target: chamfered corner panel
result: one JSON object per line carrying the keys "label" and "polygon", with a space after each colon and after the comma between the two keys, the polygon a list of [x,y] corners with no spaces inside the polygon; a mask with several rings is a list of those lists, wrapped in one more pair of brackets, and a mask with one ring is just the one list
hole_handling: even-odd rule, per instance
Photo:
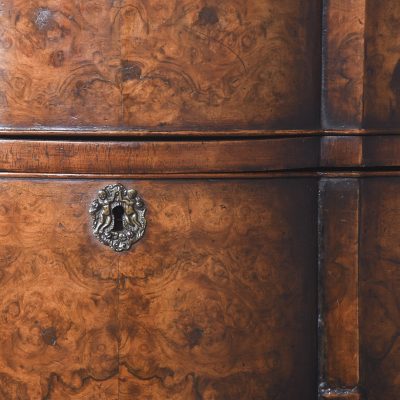
{"label": "chamfered corner panel", "polygon": [[121,180],[123,186],[135,188],[145,200],[147,225],[145,236],[128,251],[119,253],[98,242],[92,233],[89,207],[99,189],[116,182],[107,180],[5,179],[0,180],[0,394],[6,398],[91,399],[125,399],[140,398],[188,400],[228,398],[246,400],[266,398],[310,400],[316,398],[317,320],[317,180],[312,178],[301,179]]}

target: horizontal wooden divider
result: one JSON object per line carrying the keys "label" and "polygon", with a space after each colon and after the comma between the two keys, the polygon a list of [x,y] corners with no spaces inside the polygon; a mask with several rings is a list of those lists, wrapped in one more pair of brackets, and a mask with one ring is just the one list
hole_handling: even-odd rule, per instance
{"label": "horizontal wooden divider", "polygon": [[151,174],[155,175],[176,174],[218,174],[290,172],[321,172],[346,170],[350,172],[383,168],[395,170],[400,167],[400,135],[330,136],[315,136],[301,137],[215,140],[206,141],[198,140],[122,140],[116,141],[110,140],[94,142],[87,140],[40,140],[0,139],[0,172],[42,174],[61,174],[132,175]]}
{"label": "horizontal wooden divider", "polygon": [[157,141],[153,142],[141,141],[106,141],[93,143],[88,141],[70,141],[0,140],[0,171],[16,172],[53,173],[139,174],[154,173],[170,174],[175,173],[211,173],[256,172],[316,168],[319,163],[319,138],[245,140],[197,141]]}

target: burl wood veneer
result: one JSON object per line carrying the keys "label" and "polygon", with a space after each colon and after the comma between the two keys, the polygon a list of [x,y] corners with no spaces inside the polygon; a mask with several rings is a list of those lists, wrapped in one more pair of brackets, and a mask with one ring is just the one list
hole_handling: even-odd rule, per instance
{"label": "burl wood veneer", "polygon": [[287,399],[310,400],[316,398],[316,383],[317,181],[313,178],[302,179],[147,180],[123,181],[124,186],[137,188],[148,205],[146,237],[129,252],[116,253],[98,242],[91,233],[88,207],[99,189],[113,182],[101,180],[48,180],[0,179],[0,399],[44,399],[172,399],[181,400],[242,399]]}
{"label": "burl wood veneer", "polygon": [[[398,400],[400,363],[399,260],[400,116],[400,4],[392,0],[2,0],[0,10],[0,400],[317,400]],[[139,191],[147,207],[145,236],[127,252],[117,253],[97,241],[92,231],[89,207],[101,188],[118,182]]]}
{"label": "burl wood veneer", "polygon": [[197,0],[112,0],[68,0],[50,1],[4,0],[0,5],[0,125],[16,127],[58,126],[96,126],[173,129],[180,128],[246,128],[263,127],[296,128],[317,126],[319,113],[320,28],[320,1],[282,0],[278,2],[271,0],[225,0],[221,2]]}
{"label": "burl wood veneer", "polygon": [[346,128],[362,128],[363,120],[364,68],[365,46],[365,37],[366,0],[325,0],[323,10],[323,63],[322,86],[321,123],[323,128],[341,129]]}

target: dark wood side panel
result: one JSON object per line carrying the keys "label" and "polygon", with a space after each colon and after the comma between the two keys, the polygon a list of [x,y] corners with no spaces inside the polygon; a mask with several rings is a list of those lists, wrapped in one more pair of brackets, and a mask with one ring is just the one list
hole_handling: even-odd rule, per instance
{"label": "dark wood side panel", "polygon": [[398,46],[398,39],[400,32],[399,21],[400,23],[400,3],[396,0],[367,0],[366,56],[365,117],[365,127],[371,128],[387,127],[398,128],[400,120],[400,50]]}
{"label": "dark wood side panel", "polygon": [[400,256],[400,178],[371,178],[362,180],[362,215],[360,279],[361,285],[360,297],[361,315],[360,313],[362,381],[367,399],[382,400],[397,399],[400,391],[399,373],[400,357],[400,276],[399,272]]}
{"label": "dark wood side panel", "polygon": [[398,0],[326,0],[324,7],[324,35],[322,117],[322,128],[327,129],[336,129],[359,128],[371,129],[388,128],[398,129],[400,118],[400,50],[398,44],[400,13],[400,6]]}
{"label": "dark wood side panel", "polygon": [[400,167],[400,135],[371,135],[359,136],[355,135],[351,136],[326,136],[321,138],[321,155],[320,166],[326,168],[376,168],[385,167],[396,168]]}
{"label": "dark wood side panel", "polygon": [[389,135],[387,136],[374,136],[365,138],[363,148],[363,161],[364,165],[376,167],[400,167],[400,135]]}
{"label": "dark wood side panel", "polygon": [[322,106],[322,128],[327,129],[356,128],[362,127],[363,114],[364,68],[365,44],[364,40],[366,0],[324,0],[323,37],[323,73]]}
{"label": "dark wood side panel", "polygon": [[321,179],[320,184],[319,224],[320,258],[320,375],[320,390],[323,397],[329,399],[350,399],[357,395],[359,380],[359,338],[358,315],[358,255],[359,247],[358,243],[359,235],[359,181],[355,179]]}
{"label": "dark wood side panel", "polygon": [[44,1],[4,0],[0,9],[0,124],[4,126],[113,126],[177,129],[181,127],[207,129],[275,127],[315,127],[319,124],[320,62],[320,0],[280,0],[232,0],[206,2],[202,0],[144,1],[74,0]]}
{"label": "dark wood side panel", "polygon": [[248,400],[265,398],[309,400],[316,399],[316,372],[317,179],[203,180],[121,181],[140,192],[148,206],[148,229],[143,239],[129,252],[120,254],[99,243],[91,234],[88,207],[98,190],[111,182],[102,180],[27,180],[1,179],[0,184],[0,383],[0,392],[5,398],[66,400],[96,398],[116,399],[149,398],[162,400],[235,399]]}

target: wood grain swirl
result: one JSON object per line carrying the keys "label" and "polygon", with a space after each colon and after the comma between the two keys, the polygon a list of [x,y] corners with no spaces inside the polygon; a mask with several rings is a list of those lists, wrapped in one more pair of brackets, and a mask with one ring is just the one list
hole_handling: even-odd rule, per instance
{"label": "wood grain swirl", "polygon": [[274,127],[310,127],[317,124],[319,104],[319,1],[286,0],[278,2],[272,0],[208,2],[201,0],[176,0],[167,2],[158,0],[42,0],[4,0],[0,5],[0,126],[96,126],[175,129],[179,128]]}
{"label": "wood grain swirl", "polygon": [[324,128],[358,128],[362,126],[363,120],[364,69],[365,49],[365,16],[366,0],[326,0],[324,4],[324,19],[323,62],[322,115],[322,124]]}
{"label": "wood grain swirl", "polygon": [[1,181],[0,186],[0,234],[1,238],[0,257],[0,382],[0,392],[4,399],[94,399],[118,399],[118,322],[117,318],[118,292],[116,284],[118,269],[112,254],[88,251],[92,244],[88,232],[87,214],[83,202],[87,195],[81,193],[72,182],[65,186],[43,182],[39,183],[9,182]]}
{"label": "wood grain swirl", "polygon": [[181,400],[242,399],[315,399],[316,337],[316,179],[233,180],[121,181],[127,187],[132,185],[139,190],[148,205],[148,230],[144,239],[130,252],[119,254],[98,243],[91,235],[88,208],[93,196],[108,181],[64,180],[23,180],[1,179],[0,185],[0,398],[16,400],[57,399],[172,399]]}
{"label": "wood grain swirl", "polygon": [[146,238],[137,245],[134,252],[122,254],[120,259],[121,289],[120,304],[121,336],[120,361],[123,366],[123,378],[121,384],[122,399],[151,396],[162,399],[282,399],[295,398],[307,400],[314,398],[315,302],[315,266],[313,255],[316,250],[313,246],[315,214],[313,194],[317,188],[312,181],[302,180],[297,182],[281,181],[186,182],[145,185],[140,189],[149,204],[153,204],[148,213],[148,230]]}

